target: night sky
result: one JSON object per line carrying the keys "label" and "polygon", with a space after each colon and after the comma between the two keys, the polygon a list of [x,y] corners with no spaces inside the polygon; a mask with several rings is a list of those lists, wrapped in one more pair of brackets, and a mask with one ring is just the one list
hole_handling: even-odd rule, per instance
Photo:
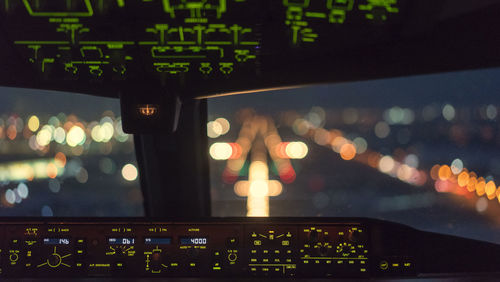
{"label": "night sky", "polygon": [[470,106],[490,104],[498,105],[500,101],[500,68],[426,75],[379,80],[321,85],[296,89],[284,90],[273,93],[263,93],[215,98],[209,101],[210,112],[229,115],[236,109],[246,107],[250,105],[259,105],[259,111],[271,113],[279,109],[293,109],[297,110],[308,109],[313,106],[321,106],[334,109],[347,107],[370,108],[379,107],[384,109],[395,106],[414,108],[420,108],[432,103],[442,104],[450,103],[456,106]]}

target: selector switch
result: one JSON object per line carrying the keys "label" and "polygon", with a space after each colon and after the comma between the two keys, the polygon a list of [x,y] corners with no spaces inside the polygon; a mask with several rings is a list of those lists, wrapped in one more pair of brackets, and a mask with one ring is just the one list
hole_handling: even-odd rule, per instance
{"label": "selector switch", "polygon": [[309,233],[309,239],[310,243],[314,244],[318,242],[319,235],[317,230],[311,230]]}
{"label": "selector switch", "polygon": [[227,238],[226,242],[226,246],[229,248],[233,248],[238,247],[239,243],[239,239],[236,237],[231,237]]}

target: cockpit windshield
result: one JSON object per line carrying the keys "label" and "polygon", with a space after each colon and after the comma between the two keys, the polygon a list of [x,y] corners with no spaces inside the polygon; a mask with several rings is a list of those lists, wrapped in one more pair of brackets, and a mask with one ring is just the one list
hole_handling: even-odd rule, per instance
{"label": "cockpit windshield", "polygon": [[421,229],[500,243],[500,191],[498,187],[500,179],[500,137],[499,128],[500,102],[498,77],[500,69],[479,70],[331,85],[321,85],[262,94],[223,97],[209,100],[209,120],[207,129],[210,142],[211,185],[213,206],[212,213],[216,216],[313,216],[368,217],[395,221]]}

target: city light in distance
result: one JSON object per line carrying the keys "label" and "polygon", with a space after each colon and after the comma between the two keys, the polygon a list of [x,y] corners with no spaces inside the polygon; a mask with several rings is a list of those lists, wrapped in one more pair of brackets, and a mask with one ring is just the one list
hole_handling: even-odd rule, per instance
{"label": "city light in distance", "polygon": [[224,118],[221,117],[207,123],[207,136],[210,138],[217,138],[228,133],[230,129],[230,124],[228,120]]}
{"label": "city light in distance", "polygon": [[356,148],[353,144],[349,143],[347,143],[343,145],[340,150],[340,155],[342,159],[347,160],[353,160],[356,155]]}
{"label": "city light in distance", "polygon": [[75,125],[68,132],[66,140],[68,145],[72,147],[76,147],[77,145],[81,145],[85,142],[86,138],[86,136],[84,130],[80,127]]}
{"label": "city light in distance", "polygon": [[28,127],[32,132],[36,132],[38,130],[40,123],[39,118],[36,116],[34,115],[30,117],[28,121]]}
{"label": "city light in distance", "polygon": [[121,171],[122,175],[123,178],[128,181],[134,181],[137,179],[138,175],[138,171],[136,167],[132,164],[128,164],[124,165]]}
{"label": "city light in distance", "polygon": [[303,142],[297,141],[299,142],[281,142],[276,146],[275,150],[276,154],[279,158],[286,159],[302,159],[306,157],[308,153],[309,150],[307,145]]}
{"label": "city light in distance", "polygon": [[218,143],[216,143],[212,144],[209,149],[210,156],[215,160],[221,160],[236,159],[240,157],[242,152],[242,150],[241,146],[237,143],[216,142]]}

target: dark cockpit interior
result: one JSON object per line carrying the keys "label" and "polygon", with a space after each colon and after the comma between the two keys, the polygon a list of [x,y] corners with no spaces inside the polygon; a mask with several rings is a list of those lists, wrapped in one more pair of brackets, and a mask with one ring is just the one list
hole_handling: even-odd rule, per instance
{"label": "dark cockpit interior", "polygon": [[[289,159],[299,159],[291,148],[302,144],[267,138],[286,126],[286,122],[255,121],[242,124],[238,141],[210,146],[209,110],[207,105],[212,100],[239,95],[259,97],[258,104],[271,104],[270,92],[349,83],[466,71],[495,69],[500,67],[500,0],[445,0],[0,0],[0,85],[6,89],[40,89],[35,100],[45,100],[44,91],[57,91],[75,101],[82,95],[119,99],[122,134],[132,134],[144,217],[66,217],[8,216],[0,209],[0,279],[102,279],[201,278],[220,279],[271,278],[378,279],[470,277],[493,279],[499,275],[500,247],[498,243],[424,231],[402,224],[376,218],[338,215],[321,217],[274,216],[268,212],[247,213],[248,217],[213,217],[210,156],[216,160],[229,160],[226,167],[237,166],[236,172],[222,172],[226,184],[234,185],[235,194],[267,200],[274,192],[298,178]],[[458,172],[455,167],[440,166],[426,177],[449,182],[463,190],[462,195],[474,191],[496,207],[491,216],[499,225],[500,188],[492,183],[495,172],[482,179],[462,166]],[[374,168],[390,175],[395,161],[384,157],[390,153],[360,153],[358,142],[335,145],[333,134],[343,138],[341,133],[331,131],[329,144],[346,162],[359,156],[359,163],[370,164],[372,154],[377,159]],[[39,152],[54,153],[47,146],[58,139],[52,136],[44,145],[37,124],[26,123],[38,143]],[[329,99],[339,112],[352,111],[352,107],[343,106],[347,96],[355,102],[357,93],[338,98],[334,92]],[[261,140],[254,148],[274,148],[268,153],[254,154],[244,145],[245,127],[252,140]],[[81,127],[73,136],[102,141],[99,132]],[[403,109],[387,114],[394,124],[404,124]],[[441,113],[447,121],[455,120],[455,109],[447,103]],[[351,166],[350,173],[361,179],[371,177],[373,173]],[[496,106],[490,106],[485,115],[498,126]],[[17,196],[10,201],[5,191],[0,207],[13,205]],[[68,139],[57,143],[73,147],[83,146],[85,140],[76,141],[75,146]],[[309,119],[309,131],[299,135],[313,138],[317,144],[323,143],[312,133]],[[0,164],[0,182],[9,184],[9,174],[4,173]],[[236,181],[244,170],[249,179],[246,183]],[[0,162],[9,161],[7,152],[0,150]],[[10,101],[0,88],[0,103]],[[404,172],[393,172],[393,177],[405,178]],[[74,102],[71,107],[78,109],[81,102]],[[269,179],[274,168],[277,179]],[[419,97],[411,96],[407,100],[418,101]],[[263,166],[266,177],[259,178]],[[405,183],[416,184],[407,176]],[[366,96],[358,99],[371,102]],[[438,193],[446,190],[437,186]]]}

